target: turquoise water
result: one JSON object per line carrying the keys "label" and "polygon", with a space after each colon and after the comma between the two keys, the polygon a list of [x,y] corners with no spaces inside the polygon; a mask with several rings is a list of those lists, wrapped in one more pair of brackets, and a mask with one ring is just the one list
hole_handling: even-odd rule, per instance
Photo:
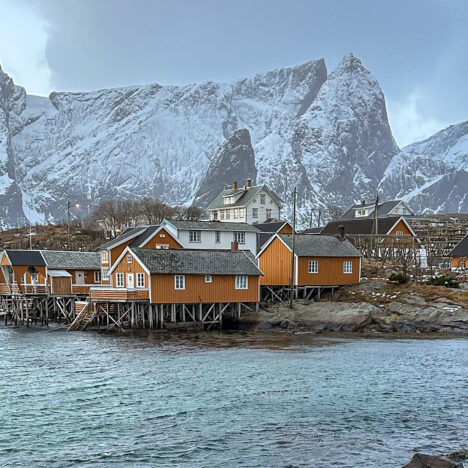
{"label": "turquoise water", "polygon": [[399,467],[408,461],[414,452],[447,453],[462,448],[468,439],[467,368],[468,340],[443,340],[318,339],[310,336],[218,334],[181,336],[161,335],[151,338],[133,338],[86,333],[7,328],[0,326],[0,466],[42,466],[47,467],[94,466],[287,467]]}

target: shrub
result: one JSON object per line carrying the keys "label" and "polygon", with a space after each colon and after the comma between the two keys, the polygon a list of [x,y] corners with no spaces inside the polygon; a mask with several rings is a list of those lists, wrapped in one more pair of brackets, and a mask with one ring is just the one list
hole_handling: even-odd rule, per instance
{"label": "shrub", "polygon": [[405,275],[402,273],[392,273],[389,277],[388,279],[392,282],[401,284],[405,284],[408,283],[409,279],[410,279],[409,276]]}
{"label": "shrub", "polygon": [[458,288],[460,287],[458,282],[452,277],[441,275],[442,276],[435,277],[431,277],[427,282],[428,285],[440,286],[444,286],[450,288]]}

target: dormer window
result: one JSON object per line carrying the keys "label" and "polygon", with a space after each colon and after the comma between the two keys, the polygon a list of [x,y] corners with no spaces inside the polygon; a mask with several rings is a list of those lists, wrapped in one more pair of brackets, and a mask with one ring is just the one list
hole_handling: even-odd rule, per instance
{"label": "dormer window", "polygon": [[366,209],[359,209],[357,210],[356,211],[356,217],[363,217],[368,215],[368,210]]}

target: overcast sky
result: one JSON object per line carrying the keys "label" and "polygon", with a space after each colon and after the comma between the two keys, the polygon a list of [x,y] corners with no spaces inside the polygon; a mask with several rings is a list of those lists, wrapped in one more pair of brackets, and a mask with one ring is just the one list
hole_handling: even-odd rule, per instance
{"label": "overcast sky", "polygon": [[468,119],[468,0],[144,0],[0,0],[0,64],[5,71],[31,94],[47,95],[52,91],[93,90],[103,88],[145,83],[184,84],[208,80],[227,81],[275,68],[324,57],[330,72],[347,52],[353,52],[379,81],[386,97],[390,120],[395,137],[400,146],[425,138],[445,126]]}

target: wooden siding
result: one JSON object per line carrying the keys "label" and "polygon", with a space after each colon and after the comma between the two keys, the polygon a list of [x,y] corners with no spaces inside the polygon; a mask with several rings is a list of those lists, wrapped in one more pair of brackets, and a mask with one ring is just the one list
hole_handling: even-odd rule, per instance
{"label": "wooden siding", "polygon": [[140,264],[132,254],[132,263],[127,263],[127,254],[121,260],[112,273],[112,283],[114,287],[117,285],[116,278],[117,273],[124,273],[124,288],[128,287],[127,284],[127,273],[134,273],[134,286],[136,289],[136,273],[144,273],[145,277],[145,287],[148,288],[149,282],[148,275]]}
{"label": "wooden siding", "polygon": [[468,257],[452,257],[451,262],[451,267],[454,268],[468,268]]}
{"label": "wooden siding", "polygon": [[239,302],[258,302],[259,298],[258,291],[258,276],[248,276],[248,289],[242,290],[235,289],[235,275],[212,275],[212,283],[205,283],[205,275],[185,275],[185,290],[175,290],[175,274],[167,275],[151,275],[151,299],[152,303],[216,303]]}
{"label": "wooden siding", "polygon": [[[352,284],[359,283],[360,258],[356,257],[300,257],[298,264],[298,285],[301,286],[315,285],[320,286],[330,286]],[[318,273],[308,273],[308,265],[310,260],[318,260]],[[344,274],[344,261],[352,261],[352,274]]]}
{"label": "wooden siding", "polygon": [[[359,257],[299,257],[299,261],[297,267],[298,280],[296,285],[303,286],[309,285],[312,286],[332,286],[359,283]],[[276,238],[271,243],[259,257],[260,270],[265,274],[260,280],[260,285],[279,286],[286,286],[290,284],[291,259],[291,252],[280,239]],[[319,265],[317,274],[308,274],[308,264],[309,260],[318,260]],[[352,261],[353,265],[353,270],[351,274],[347,274],[343,273],[343,261]],[[296,261],[294,267],[294,278],[296,283]]]}
{"label": "wooden siding", "polygon": [[408,235],[413,236],[407,225],[401,220],[400,220],[396,226],[387,234],[392,235],[396,235],[397,231],[399,231],[403,232],[403,235]]}
{"label": "wooden siding", "polygon": [[290,284],[291,256],[291,252],[280,239],[275,238],[269,245],[259,258],[259,266],[264,275],[260,280],[260,285],[286,285]]}
{"label": "wooden siding", "polygon": [[293,230],[291,226],[288,224],[286,224],[280,229],[279,234],[292,234]]}
{"label": "wooden siding", "polygon": [[99,287],[90,289],[90,296],[91,300],[103,300],[112,302],[113,301],[122,301],[143,300],[147,300],[149,297],[149,293],[148,289],[132,289],[130,290],[122,288],[97,288]]}
{"label": "wooden siding", "polygon": [[126,242],[120,245],[115,247],[109,251],[109,266],[113,266],[127,246],[135,239],[131,239]]}
{"label": "wooden siding", "polygon": [[50,277],[50,288],[51,294],[56,295],[72,295],[72,278],[68,277]]}
{"label": "wooden siding", "polygon": [[7,266],[5,265],[11,265],[11,264],[6,254],[4,256],[3,254],[1,261],[1,265]]}
{"label": "wooden siding", "polygon": [[170,249],[183,249],[182,245],[169,234],[165,229],[161,229],[153,238],[143,245],[143,248],[150,249],[155,249],[157,244],[164,244],[168,245]]}

